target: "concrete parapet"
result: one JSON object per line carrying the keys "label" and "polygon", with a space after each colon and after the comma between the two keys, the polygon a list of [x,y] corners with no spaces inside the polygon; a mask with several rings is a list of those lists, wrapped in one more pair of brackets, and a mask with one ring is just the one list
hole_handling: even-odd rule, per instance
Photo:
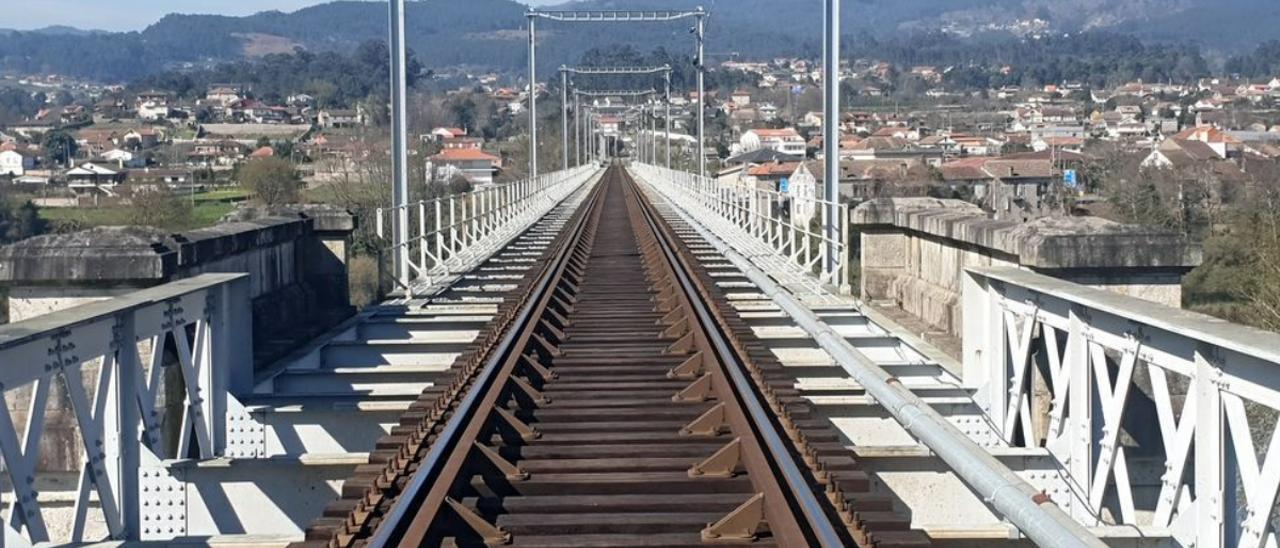
{"label": "concrete parapet", "polygon": [[972,266],[1013,266],[1173,306],[1181,306],[1181,277],[1203,260],[1201,250],[1178,233],[1123,224],[1092,217],[1044,218],[1025,223],[993,220],[978,207],[963,201],[928,198],[888,198],[869,201],[853,209],[852,224],[861,237],[861,292],[863,299],[874,302],[890,302],[936,329],[958,337],[961,333],[961,295],[965,269]]}
{"label": "concrete parapet", "polygon": [[[8,288],[9,321],[18,321],[205,273],[232,272],[249,274],[253,316],[253,341],[255,365],[264,366],[354,313],[348,299],[346,264],[355,219],[344,210],[322,206],[298,206],[285,208],[239,211],[213,227],[172,234],[149,227],[101,227],[75,233],[39,236],[0,248],[0,283]],[[54,385],[42,440],[40,470],[59,472],[79,470],[81,453],[75,420],[65,389]],[[25,422],[30,396],[29,386],[10,392],[7,403],[18,424]],[[167,389],[158,393],[158,407],[181,406],[182,393]],[[93,395],[98,362],[85,364],[85,389]],[[166,368],[165,387],[177,381],[176,368]],[[167,438],[177,438],[170,423],[163,426]]]}
{"label": "concrete parapet", "polygon": [[[221,272],[248,272],[254,304],[255,330],[263,344],[271,344],[287,331],[314,323],[329,324],[350,314],[346,269],[354,218],[349,212],[329,206],[291,206],[268,210],[251,208],[235,212],[216,226],[173,234],[147,227],[101,227],[75,233],[39,236],[0,248],[0,282],[9,288],[10,321],[15,321],[204,273]],[[259,355],[267,359],[273,353],[259,348]]]}

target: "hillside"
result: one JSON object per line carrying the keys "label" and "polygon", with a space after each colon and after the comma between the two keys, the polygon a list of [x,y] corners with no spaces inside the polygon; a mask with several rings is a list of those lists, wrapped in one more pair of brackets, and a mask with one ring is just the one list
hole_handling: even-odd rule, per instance
{"label": "hillside", "polygon": [[[265,12],[249,16],[169,15],[139,33],[77,32],[67,29],[9,33],[0,43],[0,68],[29,73],[56,72],[104,80],[123,81],[177,67],[304,48],[316,51],[350,51],[364,41],[385,39],[386,12],[384,3],[339,0],[289,13]],[[1259,42],[1280,37],[1280,4],[1267,0],[933,0],[856,0],[844,2],[844,28],[852,45],[872,41],[908,41],[912,34],[940,32],[968,40],[1098,29],[1126,33],[1154,42],[1193,45],[1230,52],[1252,49]],[[472,65],[518,70],[525,63],[524,5],[511,0],[421,0],[408,4],[409,45],[427,68]],[[821,16],[817,0],[582,0],[559,6],[583,9],[621,9],[625,8],[688,9],[701,4],[713,14],[709,22],[708,50],[714,60],[736,52],[748,57],[818,54]],[[661,47],[678,54],[692,47],[686,24],[569,26],[545,22],[540,60],[547,69],[576,60],[585,50],[608,45],[631,45],[646,51]]]}

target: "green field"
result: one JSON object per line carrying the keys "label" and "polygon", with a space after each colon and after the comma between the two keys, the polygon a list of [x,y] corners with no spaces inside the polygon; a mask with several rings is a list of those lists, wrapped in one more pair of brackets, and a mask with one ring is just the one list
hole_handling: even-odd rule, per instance
{"label": "green field", "polygon": [[[130,207],[111,206],[109,207],[46,208],[40,209],[40,216],[56,225],[89,228],[97,226],[109,226],[130,225],[133,214]],[[156,227],[166,230],[186,230],[211,226],[235,208],[234,204],[226,202],[202,201],[197,200],[190,216],[182,221],[166,226]]]}
{"label": "green field", "polygon": [[209,202],[238,202],[247,200],[251,197],[251,193],[244,189],[236,187],[199,193],[195,194],[194,199],[196,203]]}
{"label": "green field", "polygon": [[[237,202],[242,202],[250,198],[250,193],[240,188],[229,188],[188,195],[176,196],[185,203],[192,204],[191,215],[182,220],[166,226],[156,227],[166,230],[187,230],[211,226],[224,216],[234,210]],[[132,208],[128,206],[87,206],[67,208],[42,208],[39,215],[57,227],[82,229],[98,226],[115,226],[132,224],[133,214]]]}

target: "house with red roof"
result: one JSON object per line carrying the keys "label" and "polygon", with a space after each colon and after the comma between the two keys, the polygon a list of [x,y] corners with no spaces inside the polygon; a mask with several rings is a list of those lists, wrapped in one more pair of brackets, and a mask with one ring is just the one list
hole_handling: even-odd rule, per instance
{"label": "house with red roof", "polygon": [[436,181],[446,182],[456,175],[461,175],[471,181],[474,186],[485,186],[493,184],[495,175],[501,166],[500,159],[477,148],[446,148],[439,153],[430,157],[428,169]]}
{"label": "house with red roof", "polygon": [[744,184],[760,190],[772,191],[776,192],[781,191],[781,181],[791,176],[803,163],[799,161],[771,161],[747,168],[741,179]]}
{"label": "house with red roof", "polygon": [[443,142],[449,139],[456,139],[465,137],[469,134],[466,129],[454,127],[437,127],[430,132],[430,137],[437,142]]}
{"label": "house with red roof", "polygon": [[1188,128],[1162,142],[1141,162],[1143,168],[1169,168],[1182,169],[1207,166],[1231,178],[1240,178],[1239,168],[1235,163],[1242,155],[1244,147],[1240,140],[1223,131],[1211,126]]}

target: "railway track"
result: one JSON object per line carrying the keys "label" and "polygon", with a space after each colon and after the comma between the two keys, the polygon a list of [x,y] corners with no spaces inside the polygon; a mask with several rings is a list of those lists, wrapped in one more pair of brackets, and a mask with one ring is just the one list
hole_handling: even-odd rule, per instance
{"label": "railway track", "polygon": [[913,546],[928,544],[886,498],[872,494],[870,482],[827,422],[818,419],[716,287],[620,167],[612,167],[529,277],[506,299],[492,325],[452,367],[454,382],[428,387],[352,479],[299,546],[425,545],[600,546],[703,546],[710,544],[773,546]]}

